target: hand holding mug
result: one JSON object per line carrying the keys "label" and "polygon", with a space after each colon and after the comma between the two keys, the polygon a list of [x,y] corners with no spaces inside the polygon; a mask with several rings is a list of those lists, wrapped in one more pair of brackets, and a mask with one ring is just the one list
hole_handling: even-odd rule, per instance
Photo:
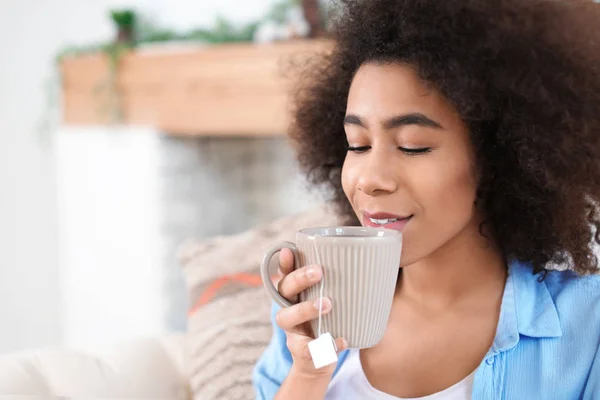
{"label": "hand holding mug", "polygon": [[[260,270],[265,286],[273,298],[282,308],[277,318],[278,325],[288,333],[289,345],[294,348],[295,357],[301,357],[307,343],[318,334],[320,326],[323,332],[328,332],[345,348],[367,348],[376,345],[382,338],[387,326],[399,271],[402,246],[402,233],[393,230],[362,227],[305,228],[296,234],[296,243],[284,242],[274,247],[265,255]],[[270,278],[269,263],[274,254],[281,251],[280,269],[283,277],[276,289]],[[322,301],[323,307],[320,322],[318,306]],[[290,334],[302,335],[302,341],[295,336],[290,341]],[[347,339],[348,346],[339,342],[341,338]]]}
{"label": "hand holding mug", "polygon": [[[278,285],[278,293],[292,305],[279,310],[276,316],[276,323],[286,333],[288,349],[292,355],[296,372],[307,375],[332,375],[336,365],[329,366],[319,370],[314,367],[308,347],[308,343],[314,339],[309,321],[319,318],[319,311],[320,299],[298,302],[299,294],[309,288],[319,283],[323,274],[321,266],[315,265],[309,265],[294,269],[294,255],[289,248],[283,248],[280,253],[279,272],[281,278]],[[325,315],[331,311],[332,301],[323,297],[321,313]],[[336,338],[336,346],[339,352],[348,347],[346,340],[342,338]]]}

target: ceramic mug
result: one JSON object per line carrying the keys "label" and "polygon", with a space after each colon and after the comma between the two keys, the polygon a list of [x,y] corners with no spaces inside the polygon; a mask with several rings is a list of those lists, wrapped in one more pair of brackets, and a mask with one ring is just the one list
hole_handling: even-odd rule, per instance
{"label": "ceramic mug", "polygon": [[[322,317],[321,331],[331,333],[333,337],[342,337],[348,340],[349,348],[367,348],[375,346],[383,337],[390,314],[399,271],[402,246],[402,233],[394,230],[365,227],[341,227],[307,228],[296,233],[296,243],[284,242],[276,245],[265,254],[261,267],[261,274],[264,285],[276,303],[285,308],[293,305],[279,293],[270,278],[273,271],[269,271],[269,265],[272,257],[285,247],[293,251],[295,268],[316,264],[323,268],[323,281],[298,294],[300,301],[314,301],[320,298],[321,290],[324,297],[330,298],[332,302],[332,310]],[[312,320],[310,324],[314,333],[318,333],[318,320]]]}

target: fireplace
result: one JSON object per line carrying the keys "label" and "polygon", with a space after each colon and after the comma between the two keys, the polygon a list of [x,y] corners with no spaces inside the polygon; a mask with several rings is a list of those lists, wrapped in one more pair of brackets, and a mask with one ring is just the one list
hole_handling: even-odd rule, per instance
{"label": "fireplace", "polygon": [[161,151],[160,168],[161,183],[160,203],[164,213],[161,225],[161,232],[167,245],[163,261],[169,273],[164,286],[171,303],[167,312],[168,325],[181,329],[185,321],[181,310],[186,310],[186,300],[181,275],[173,255],[178,245],[188,238],[200,238],[241,232],[279,217],[304,210],[314,204],[315,199],[308,194],[298,173],[292,149],[284,137],[264,138],[176,138],[163,135],[160,140]]}
{"label": "fireplace", "polygon": [[179,244],[190,238],[203,238],[240,232],[278,217],[308,209],[321,199],[307,193],[297,170],[294,153],[284,137],[242,138],[172,137],[151,128],[135,127],[116,127],[76,128],[62,128],[57,136],[61,261],[61,284],[64,290],[63,309],[67,345],[85,347],[117,341],[140,335],[157,335],[167,331],[182,331],[185,327],[187,304],[186,292],[175,254]]}

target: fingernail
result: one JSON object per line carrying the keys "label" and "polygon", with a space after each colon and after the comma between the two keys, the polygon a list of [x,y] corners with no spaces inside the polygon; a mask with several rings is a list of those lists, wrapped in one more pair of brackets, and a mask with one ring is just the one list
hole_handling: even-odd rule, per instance
{"label": "fingernail", "polygon": [[340,338],[342,342],[338,348],[337,347],[337,352],[339,353],[347,349],[348,349],[348,341],[346,339],[342,338]]}
{"label": "fingernail", "polygon": [[[331,303],[329,299],[325,297],[322,300],[322,306],[321,311],[323,311],[324,312],[329,310],[331,306]],[[314,307],[318,310],[321,304],[321,300],[319,299],[317,299],[314,303]]]}
{"label": "fingernail", "polygon": [[315,266],[311,266],[307,268],[306,273],[306,277],[310,280],[316,279],[318,275],[318,271],[316,267]]}

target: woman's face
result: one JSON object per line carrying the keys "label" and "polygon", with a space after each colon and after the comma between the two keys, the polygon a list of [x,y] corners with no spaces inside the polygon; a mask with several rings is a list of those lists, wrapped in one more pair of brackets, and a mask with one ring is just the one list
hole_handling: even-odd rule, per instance
{"label": "woman's face", "polygon": [[361,223],[365,226],[377,226],[404,231],[402,266],[407,266],[432,255],[441,248],[450,245],[459,236],[479,231],[474,204],[476,192],[476,178],[474,172],[474,155],[467,128],[450,104],[438,91],[422,82],[412,67],[401,63],[390,64],[368,63],[359,69],[351,85],[344,124],[349,148],[343,167],[342,176],[343,189]]}

